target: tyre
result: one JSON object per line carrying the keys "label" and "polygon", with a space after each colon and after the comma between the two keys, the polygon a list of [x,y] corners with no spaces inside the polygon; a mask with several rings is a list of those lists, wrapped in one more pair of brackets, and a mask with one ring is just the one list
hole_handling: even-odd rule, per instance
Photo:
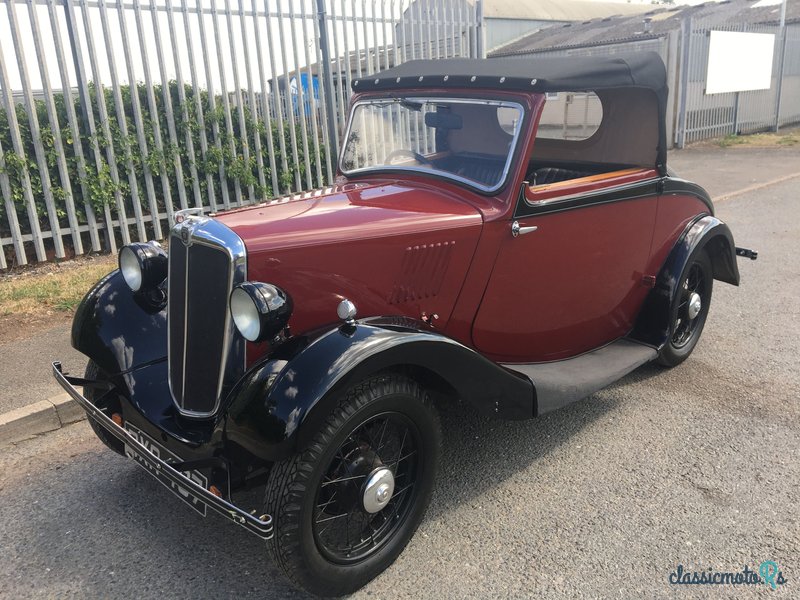
{"label": "tyre", "polygon": [[[87,419],[93,431],[105,446],[120,455],[125,456],[124,446],[123,442],[112,436],[90,416]],[[104,375],[95,362],[89,359],[85,372],[84,378],[91,380],[103,379]],[[97,393],[96,389],[88,388],[84,388],[84,397],[94,405]]]}
{"label": "tyre", "polygon": [[669,339],[660,352],[657,362],[668,367],[673,367],[684,361],[693,351],[701,335],[708,313],[711,301],[713,282],[713,271],[710,259],[705,250],[701,250],[688,261],[681,275],[677,294],[670,307],[669,324],[670,322]]}
{"label": "tyre", "polygon": [[323,596],[338,596],[354,592],[386,569],[402,551],[419,525],[431,497],[440,450],[441,438],[439,418],[428,393],[412,379],[396,374],[383,374],[366,379],[346,392],[307,448],[272,468],[266,489],[265,512],[274,518],[274,536],[267,543],[271,557],[293,583],[312,593]]}

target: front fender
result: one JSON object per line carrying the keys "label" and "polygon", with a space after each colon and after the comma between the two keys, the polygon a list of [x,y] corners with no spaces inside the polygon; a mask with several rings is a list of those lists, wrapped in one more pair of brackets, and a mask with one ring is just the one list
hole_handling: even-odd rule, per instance
{"label": "front fender", "polygon": [[736,260],[736,252],[732,233],[726,224],[714,216],[706,215],[689,224],[672,249],[659,274],[655,286],[646,299],[630,337],[659,348],[665,344],[669,335],[669,308],[679,292],[678,288],[680,277],[686,265],[696,253],[703,250],[707,251],[711,260],[714,279],[739,286],[740,277]]}
{"label": "front fender", "polygon": [[72,346],[98,364],[105,373],[112,375],[163,359],[167,356],[167,332],[166,311],[164,307],[139,294],[134,294],[125,282],[119,270],[115,270],[100,281],[89,291],[77,308],[72,327]]}
{"label": "front fender", "polygon": [[523,419],[535,416],[535,393],[530,381],[507,370],[463,345],[437,332],[400,326],[360,323],[354,326],[344,326],[328,331],[309,343],[288,360],[270,359],[251,370],[233,391],[225,428],[226,438],[263,460],[281,460],[309,443],[345,391],[352,385],[374,373],[392,368],[415,367],[431,372],[446,382],[462,400],[469,402],[485,413],[512,419]]}

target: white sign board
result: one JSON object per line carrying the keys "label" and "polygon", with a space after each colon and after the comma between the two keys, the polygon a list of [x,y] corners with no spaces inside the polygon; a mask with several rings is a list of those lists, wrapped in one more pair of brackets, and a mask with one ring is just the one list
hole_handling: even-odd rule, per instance
{"label": "white sign board", "polygon": [[711,94],[766,89],[771,88],[774,44],[774,34],[768,34],[722,31],[711,31],[705,94]]}

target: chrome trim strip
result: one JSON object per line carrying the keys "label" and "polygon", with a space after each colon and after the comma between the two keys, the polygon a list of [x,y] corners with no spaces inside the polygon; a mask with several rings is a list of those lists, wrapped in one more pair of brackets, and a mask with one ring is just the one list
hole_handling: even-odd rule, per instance
{"label": "chrome trim strip", "polygon": [[656,176],[638,181],[623,183],[585,192],[580,192],[559,196],[558,195],[545,199],[539,201],[531,202],[523,191],[523,197],[527,206],[532,208],[545,207],[555,207],[562,203],[577,199],[587,199],[612,193],[622,192],[642,186],[656,184],[661,178]]}
{"label": "chrome trim strip", "polygon": [[[55,361],[52,365],[54,378],[62,387],[86,412],[88,416],[115,438],[132,447],[144,461],[175,485],[187,490],[201,502],[219,514],[238,524],[262,539],[269,539],[273,537],[273,518],[269,515],[255,516],[231,503],[213,494],[153,454],[133,435],[115,423],[102,411],[86,399],[71,383],[71,379],[62,372],[61,363]],[[134,461],[147,471],[150,472],[143,464]]]}
{"label": "chrome trim strip", "polygon": [[[185,259],[183,283],[184,294],[183,335],[183,352],[181,360],[181,371],[182,387],[181,385],[182,396],[179,403],[179,408],[182,409],[184,404],[183,399],[185,395],[186,373],[186,350],[188,338],[188,297],[189,299],[188,288],[189,264],[188,248],[187,247]],[[168,363],[168,381],[171,381],[171,371]],[[173,394],[173,399],[177,402],[179,401]],[[168,327],[168,341],[170,336],[170,332]],[[169,292],[169,281],[168,283],[168,294]]]}
{"label": "chrome trim strip", "polygon": [[512,141],[510,145],[502,175],[497,185],[490,187],[485,186],[476,181],[453,174],[446,171],[418,169],[413,167],[391,166],[387,165],[367,167],[346,171],[342,164],[346,142],[350,137],[351,130],[354,120],[354,114],[357,107],[364,104],[393,104],[397,98],[365,98],[354,103],[349,112],[347,126],[343,139],[344,144],[340,153],[338,168],[345,175],[360,175],[368,173],[401,171],[444,178],[462,183],[486,193],[492,193],[498,191],[505,185],[511,165],[514,158],[525,115],[525,109],[521,104],[516,102],[475,98],[453,98],[434,96],[410,96],[403,98],[410,101],[418,101],[434,100],[444,102],[467,104],[479,104],[520,109],[520,117]]}

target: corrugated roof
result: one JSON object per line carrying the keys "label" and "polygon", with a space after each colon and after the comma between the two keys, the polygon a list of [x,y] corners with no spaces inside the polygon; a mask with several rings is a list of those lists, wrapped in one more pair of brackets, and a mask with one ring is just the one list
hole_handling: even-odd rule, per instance
{"label": "corrugated roof", "polygon": [[[551,50],[601,45],[639,39],[650,39],[660,37],[680,28],[682,20],[688,16],[708,22],[725,23],[777,24],[780,16],[780,5],[754,7],[755,0],[728,0],[721,2],[708,2],[701,5],[680,7],[660,8],[634,16],[619,16],[582,23],[574,23],[546,28],[520,38],[490,52],[490,57],[508,56],[541,52]],[[787,23],[800,22],[800,0],[787,0]],[[650,18],[649,31],[644,26],[644,18]]]}
{"label": "corrugated roof", "polygon": [[485,18],[497,18],[554,21],[582,21],[614,15],[624,15],[641,14],[652,9],[652,5],[617,2],[594,2],[582,0],[483,0],[483,13]]}

